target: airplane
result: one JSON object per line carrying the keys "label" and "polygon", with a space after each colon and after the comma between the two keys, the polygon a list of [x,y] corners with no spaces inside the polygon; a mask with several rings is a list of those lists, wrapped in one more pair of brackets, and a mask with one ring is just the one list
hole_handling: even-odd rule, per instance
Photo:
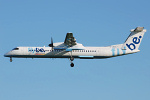
{"label": "airplane", "polygon": [[50,47],[17,47],[13,49],[4,55],[4,57],[10,57],[10,62],[12,62],[12,58],[14,57],[19,58],[69,58],[70,62],[71,62],[70,66],[73,67],[74,67],[74,63],[73,62],[74,58],[85,59],[99,59],[110,58],[125,55],[140,52],[139,47],[145,32],[146,32],[146,28],[145,30],[144,27],[137,27],[134,29],[132,29],[130,34],[126,40],[123,44],[120,44],[103,47],[86,47],[79,43],[77,43],[75,37],[74,38],[73,33],[70,32],[66,34],[66,37],[64,42],[53,43],[53,39],[51,37],[51,44],[47,45]]}

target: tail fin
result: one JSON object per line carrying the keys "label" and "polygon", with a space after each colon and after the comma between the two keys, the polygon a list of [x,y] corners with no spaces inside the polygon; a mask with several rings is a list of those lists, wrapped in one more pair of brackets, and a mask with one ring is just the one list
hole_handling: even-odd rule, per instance
{"label": "tail fin", "polygon": [[137,27],[136,29],[132,29],[131,32],[131,33],[126,40],[122,47],[123,50],[132,50],[130,51],[138,50],[143,37],[145,32],[146,32],[146,28],[145,30],[144,27]]}

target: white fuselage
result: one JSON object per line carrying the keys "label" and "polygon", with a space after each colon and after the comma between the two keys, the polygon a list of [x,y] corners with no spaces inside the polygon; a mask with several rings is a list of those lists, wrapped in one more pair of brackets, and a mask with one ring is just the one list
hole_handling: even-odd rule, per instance
{"label": "white fuselage", "polygon": [[15,48],[4,55],[6,57],[10,57],[10,62],[12,62],[12,57],[25,58],[70,58],[71,63],[70,66],[73,67],[74,67],[74,63],[73,62],[74,58],[87,59],[98,59],[114,57],[123,55],[135,53],[140,51],[139,48],[141,42],[146,31],[144,28],[145,27],[138,27],[134,29],[132,29],[130,34],[126,40],[123,44],[113,45],[105,47],[85,47],[81,44],[76,42],[76,40],[73,36],[73,33],[68,33],[67,32],[66,37],[64,42],[53,43],[53,39],[51,37],[51,44],[47,45],[50,47],[19,47]]}
{"label": "white fuselage", "polygon": [[132,53],[138,52],[139,50],[131,52],[131,51],[126,50],[122,50],[121,47],[124,44],[119,44],[121,45],[115,45],[104,47],[83,47],[85,48],[81,50],[77,50],[67,51],[64,49],[54,49],[53,51],[51,47],[17,47],[17,49],[15,49],[9,52],[4,55],[6,57],[10,57],[27,58],[69,58],[71,57],[85,59],[97,59],[113,57],[118,56],[124,55]]}
{"label": "white fuselage", "polygon": [[75,59],[73,58],[88,59],[98,59],[114,57],[123,55],[135,53],[140,51],[139,48],[141,42],[145,32],[147,31],[143,28],[145,27],[138,27],[134,29],[132,29],[130,34],[124,43],[124,44],[113,45],[105,47],[85,47],[81,44],[76,42],[76,40],[73,36],[73,33],[68,33],[67,32],[66,37],[64,42],[53,43],[53,39],[51,37],[51,44],[47,45],[50,47],[19,47],[15,48],[4,55],[6,57],[10,57],[10,62],[12,62],[12,57],[25,58],[70,58],[71,63],[70,66],[73,67],[75,63],[71,62]]}

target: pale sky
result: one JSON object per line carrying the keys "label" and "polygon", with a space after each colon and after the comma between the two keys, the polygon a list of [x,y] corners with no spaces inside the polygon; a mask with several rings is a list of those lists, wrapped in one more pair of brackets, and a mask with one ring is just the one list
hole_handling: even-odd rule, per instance
{"label": "pale sky", "polygon": [[[1,33],[0,41],[1,45],[0,70],[0,100],[72,100],[150,100],[150,44],[149,34],[150,26],[150,0],[127,0],[123,1],[119,0],[77,0],[73,1],[67,0],[26,0],[22,1],[18,0],[0,0],[0,35]],[[85,46],[106,46],[124,43],[124,42],[130,33],[130,30],[135,28],[138,26],[145,27],[147,30],[142,41],[140,48],[141,51],[135,54],[127,55],[114,58],[92,60],[74,59],[75,67],[73,68],[70,67],[70,61],[67,59],[38,59],[14,58],[12,63],[9,62],[9,58],[5,58],[3,55],[15,47],[20,46],[47,46],[50,42],[51,37],[53,37],[54,42],[63,42],[67,32],[73,32],[77,42],[81,43]]]}

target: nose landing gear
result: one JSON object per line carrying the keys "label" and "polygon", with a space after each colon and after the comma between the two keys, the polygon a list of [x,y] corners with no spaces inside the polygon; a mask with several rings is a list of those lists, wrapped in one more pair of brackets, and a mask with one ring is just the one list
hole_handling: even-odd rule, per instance
{"label": "nose landing gear", "polygon": [[12,62],[12,57],[10,57],[10,62]]}

